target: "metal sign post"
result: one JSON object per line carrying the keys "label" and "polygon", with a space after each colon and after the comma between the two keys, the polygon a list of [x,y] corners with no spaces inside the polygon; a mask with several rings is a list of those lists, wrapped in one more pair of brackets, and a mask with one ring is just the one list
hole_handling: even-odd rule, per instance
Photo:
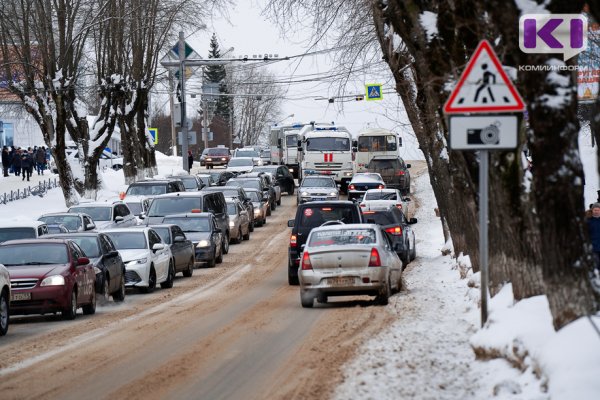
{"label": "metal sign post", "polygon": [[479,249],[480,261],[481,281],[480,285],[481,289],[481,324],[484,325],[487,320],[487,312],[488,274],[488,192],[488,180],[489,158],[489,150],[479,150],[480,159],[479,174]]}
{"label": "metal sign post", "polygon": [[181,84],[180,86],[181,100],[180,102],[181,106],[181,123],[182,139],[181,143],[182,149],[181,153],[182,157],[182,164],[183,170],[189,172],[189,165],[187,156],[188,154],[188,129],[186,121],[185,73],[185,43],[184,32],[180,30],[179,35],[179,76]]}

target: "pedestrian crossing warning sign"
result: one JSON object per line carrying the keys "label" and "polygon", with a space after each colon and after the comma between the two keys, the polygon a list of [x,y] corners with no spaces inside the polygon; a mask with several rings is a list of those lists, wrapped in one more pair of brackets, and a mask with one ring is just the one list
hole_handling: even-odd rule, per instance
{"label": "pedestrian crossing warning sign", "polygon": [[489,113],[512,112],[522,112],[525,107],[522,99],[504,70],[499,60],[488,41],[484,40],[480,42],[444,107],[444,113],[448,114],[457,113]]}
{"label": "pedestrian crossing warning sign", "polygon": [[148,133],[150,134],[152,138],[153,144],[158,144],[158,129],[156,128],[147,128]]}
{"label": "pedestrian crossing warning sign", "polygon": [[371,100],[382,100],[383,96],[381,88],[382,88],[382,84],[367,84],[366,86],[365,84],[366,92],[366,100],[370,101]]}

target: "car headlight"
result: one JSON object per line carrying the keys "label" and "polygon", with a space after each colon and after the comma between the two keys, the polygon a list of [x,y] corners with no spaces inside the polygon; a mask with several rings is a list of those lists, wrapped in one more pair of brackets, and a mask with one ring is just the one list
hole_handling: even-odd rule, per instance
{"label": "car headlight", "polygon": [[208,247],[210,244],[208,240],[200,240],[197,245],[196,247],[200,248],[204,247]]}
{"label": "car headlight", "polygon": [[133,260],[128,262],[126,265],[127,266],[132,266],[138,264],[145,264],[147,262],[147,258],[143,258],[141,259]]}
{"label": "car headlight", "polygon": [[351,177],[352,176],[352,172],[346,172],[345,171],[344,176]]}
{"label": "car headlight", "polygon": [[93,267],[94,269],[95,274],[99,274],[103,271],[101,269],[95,266]]}
{"label": "car headlight", "polygon": [[235,224],[233,220],[230,220],[229,223],[229,227],[232,228],[236,225]]}
{"label": "car headlight", "polygon": [[292,173],[294,172],[294,169],[293,168],[289,168],[289,172]]}
{"label": "car headlight", "polygon": [[44,287],[45,286],[60,286],[65,285],[65,281],[64,276],[60,275],[54,275],[52,276],[47,277],[41,282],[40,286]]}
{"label": "car headlight", "polygon": [[330,191],[329,196],[337,196],[337,192],[331,192]]}
{"label": "car headlight", "polygon": [[212,161],[212,158],[206,158],[206,161]]}
{"label": "car headlight", "polygon": [[301,191],[301,196],[307,196],[310,194],[308,192],[304,191],[302,193]]}
{"label": "car headlight", "polygon": [[254,215],[257,216],[255,215],[260,215],[261,210],[259,208],[255,208],[254,211]]}

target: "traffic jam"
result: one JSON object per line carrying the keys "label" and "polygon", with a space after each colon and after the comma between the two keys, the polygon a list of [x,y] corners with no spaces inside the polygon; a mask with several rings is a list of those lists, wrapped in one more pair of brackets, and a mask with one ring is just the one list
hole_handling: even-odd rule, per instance
{"label": "traffic jam", "polygon": [[7,334],[11,316],[28,315],[58,315],[67,320],[75,319],[80,309],[84,315],[95,314],[97,304],[122,303],[129,293],[151,293],[159,287],[166,290],[174,287],[176,274],[189,279],[198,268],[218,268],[233,246],[249,240],[256,229],[269,230],[268,220],[282,203],[282,195],[295,199],[295,217],[287,221],[289,236],[287,275],[289,284],[299,288],[300,305],[307,309],[336,296],[369,295],[376,304],[386,305],[392,293],[402,290],[402,271],[417,256],[415,235],[411,226],[418,221],[409,217],[411,210],[409,165],[399,156],[401,136],[384,129],[366,129],[355,137],[343,126],[310,122],[273,127],[270,134],[270,147],[249,146],[232,150],[222,146],[205,149],[200,159],[201,168],[197,173],[160,176],[131,183],[119,196],[102,201],[82,202],[60,212],[41,213],[36,220],[12,222],[6,221],[0,225],[0,335]]}

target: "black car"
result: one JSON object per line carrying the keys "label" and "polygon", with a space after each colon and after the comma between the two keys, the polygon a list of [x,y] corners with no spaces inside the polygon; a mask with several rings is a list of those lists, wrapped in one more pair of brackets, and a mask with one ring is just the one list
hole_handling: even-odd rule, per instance
{"label": "black car", "polygon": [[178,179],[182,181],[186,191],[198,191],[202,189],[205,185],[199,177],[195,175],[174,175],[166,177],[169,179]]}
{"label": "black car", "polygon": [[255,177],[238,177],[231,179],[227,182],[226,186],[240,186],[244,188],[250,188],[260,190],[269,201],[270,207],[267,215],[270,216],[272,210],[276,209],[276,202],[274,194],[274,189],[269,186],[264,178],[259,176]]}
{"label": "black car", "polygon": [[254,219],[254,207],[252,199],[247,195],[245,189],[239,186],[216,186],[214,187],[206,187],[201,190],[204,192],[222,192],[226,198],[229,197],[235,197],[241,202],[245,209],[248,213],[250,220],[250,232],[253,232],[255,224]]}
{"label": "black car", "polygon": [[236,176],[236,174],[230,171],[211,171],[210,174],[213,178],[214,181],[217,186],[224,186],[227,182],[230,179]]}
{"label": "black car", "polygon": [[388,235],[399,257],[402,261],[404,267],[406,267],[410,261],[414,260],[416,256],[415,237],[414,232],[410,225],[417,223],[417,219],[413,218],[407,219],[402,211],[394,205],[390,205],[382,207],[371,207],[367,205],[366,209],[362,209],[363,219],[366,223],[375,223],[382,226],[382,227]]}
{"label": "black car", "polygon": [[195,263],[195,252],[192,242],[188,239],[183,231],[178,225],[172,224],[158,224],[156,225],[150,225],[160,236],[164,243],[170,248],[172,255],[172,260],[176,274],[182,271],[183,277],[190,277],[192,276]]}
{"label": "black car", "polygon": [[252,172],[268,172],[272,174],[275,178],[281,188],[282,192],[287,192],[288,195],[293,195],[295,188],[295,182],[293,176],[290,172],[288,167],[284,165],[271,165],[267,166],[259,166],[254,168]]}
{"label": "black car", "polygon": [[201,180],[204,185],[204,187],[216,186],[217,184],[214,180],[212,175],[210,174],[197,174],[196,176]]}
{"label": "black car", "polygon": [[106,302],[111,294],[115,302],[122,302],[125,298],[125,265],[120,255],[109,236],[101,232],[79,232],[81,233],[60,234],[48,235],[47,238],[59,238],[72,240],[80,247],[93,265],[96,275],[95,287],[96,293],[100,294]]}
{"label": "black car", "polygon": [[320,226],[325,223],[330,223],[341,222],[346,224],[363,222],[361,211],[356,203],[349,201],[317,201],[298,205],[295,218],[288,221],[288,227],[292,227],[288,255],[288,284],[293,285],[298,285],[298,269],[302,252],[302,247],[305,243],[309,233],[314,228]]}
{"label": "black car", "polygon": [[398,189],[404,195],[410,194],[410,174],[408,170],[412,165],[405,163],[401,157],[385,156],[374,156],[367,165],[366,169],[370,172],[379,173],[383,179],[387,188],[391,188]]}
{"label": "black car", "polygon": [[180,179],[151,179],[138,181],[131,184],[127,187],[126,195],[154,196],[167,193],[181,192],[185,192],[186,189],[183,183]]}
{"label": "black car", "polygon": [[271,200],[271,209],[275,210],[277,206],[281,204],[281,189],[278,183],[270,173],[266,172],[259,172],[251,171],[253,172],[238,175],[236,178],[259,178],[263,180],[263,184],[269,189],[269,196]]}
{"label": "black car", "polygon": [[173,224],[178,225],[191,241],[192,241],[195,253],[195,261],[207,263],[208,267],[213,267],[218,263],[222,263],[224,251],[223,243],[225,242],[222,230],[218,226],[213,213],[186,213],[171,215],[163,219],[164,224]]}

